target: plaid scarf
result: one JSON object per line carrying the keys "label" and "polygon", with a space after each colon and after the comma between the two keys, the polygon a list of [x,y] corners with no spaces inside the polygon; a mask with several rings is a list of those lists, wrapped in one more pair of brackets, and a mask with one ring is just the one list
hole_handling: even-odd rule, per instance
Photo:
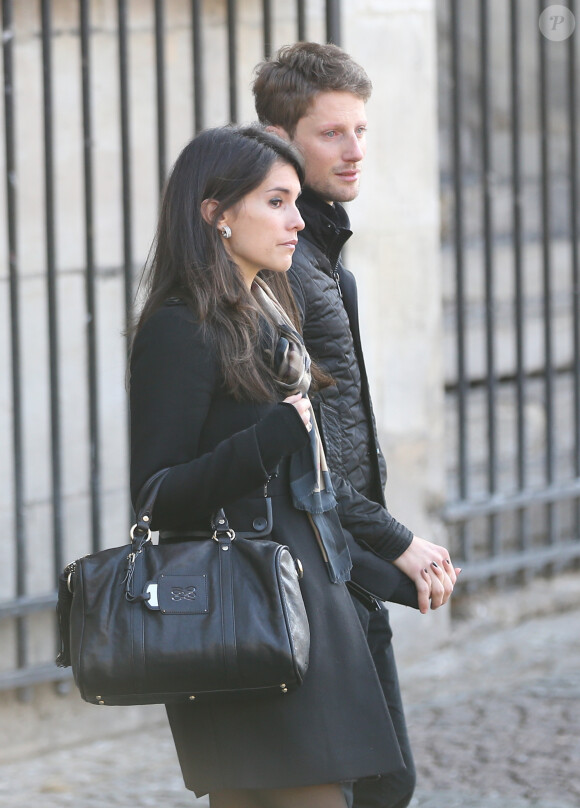
{"label": "plaid scarf", "polygon": [[[352,563],[345,537],[337,519],[329,519],[325,514],[336,507],[336,501],[322,443],[313,410],[310,404],[310,422],[309,443],[301,450],[290,456],[290,486],[294,507],[308,513],[316,537],[331,581],[335,583],[349,580]],[[278,387],[284,397],[300,392],[306,397],[311,384],[310,359],[301,336],[294,328],[269,288],[260,278],[255,278],[252,288],[254,297],[270,323],[274,325],[279,335],[274,351],[268,351]]]}

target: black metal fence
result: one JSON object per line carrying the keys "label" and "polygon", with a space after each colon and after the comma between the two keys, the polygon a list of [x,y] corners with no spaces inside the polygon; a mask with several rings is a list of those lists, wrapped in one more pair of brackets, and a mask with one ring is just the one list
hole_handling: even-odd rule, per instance
{"label": "black metal fence", "polygon": [[[441,144],[442,152],[443,257],[446,274],[447,386],[448,439],[453,448],[449,461],[450,500],[443,515],[454,531],[457,552],[464,566],[464,581],[487,580],[563,567],[580,558],[580,362],[578,154],[578,30],[570,34],[574,20],[549,10],[550,3],[515,0],[499,4],[481,0],[447,0],[439,4]],[[549,15],[542,31],[539,24],[543,10]],[[573,15],[577,8],[573,0],[566,4]]]}
{"label": "black metal fence", "polygon": [[5,233],[7,268],[0,268],[0,384],[0,469],[4,567],[0,573],[0,689],[19,688],[70,676],[55,667],[54,587],[50,583],[71,557],[98,549],[111,526],[120,537],[128,519],[126,430],[111,431],[124,405],[125,338],[136,291],[135,276],[145,257],[159,194],[165,180],[171,143],[183,143],[201,127],[239,120],[242,72],[246,96],[252,66],[285,42],[307,38],[340,42],[339,1],[327,0],[321,13],[305,0],[287,3],[283,11],[270,0],[182,0],[178,2],[114,0],[107,2],[44,0],[24,3],[2,0],[3,61],[2,65],[5,190],[0,202]]}

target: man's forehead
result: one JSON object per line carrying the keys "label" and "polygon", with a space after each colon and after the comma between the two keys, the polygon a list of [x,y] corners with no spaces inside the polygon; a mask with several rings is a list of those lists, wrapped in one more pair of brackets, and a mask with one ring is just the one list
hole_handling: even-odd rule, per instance
{"label": "man's forehead", "polygon": [[325,118],[327,123],[338,122],[346,118],[359,118],[361,123],[366,121],[365,104],[364,100],[351,92],[341,91],[321,91],[313,97],[303,117],[317,120],[317,122],[322,122]]}

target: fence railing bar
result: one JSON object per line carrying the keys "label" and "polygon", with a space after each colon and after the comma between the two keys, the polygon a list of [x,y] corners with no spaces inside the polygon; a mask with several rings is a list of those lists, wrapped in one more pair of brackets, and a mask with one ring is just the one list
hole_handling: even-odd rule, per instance
{"label": "fence railing bar", "polygon": [[155,0],[155,50],[156,84],[157,124],[157,151],[158,185],[160,196],[165,183],[167,172],[166,116],[165,64],[165,5],[164,0]]}
{"label": "fence railing bar", "polygon": [[326,0],[326,34],[327,42],[336,44],[340,46],[342,41],[341,20],[341,5],[340,0]]}
{"label": "fence railing bar", "polygon": [[[461,24],[459,0],[450,0],[451,38],[451,66],[452,154],[451,158],[453,177],[454,201],[454,217],[455,305],[456,356],[457,383],[456,388],[458,451],[458,488],[460,500],[467,499],[469,495],[468,474],[467,401],[469,391],[466,368],[465,326],[464,243],[461,123],[463,114],[461,91],[461,65],[462,61],[461,40]],[[463,559],[468,560],[471,553],[466,525],[461,525],[459,529],[460,553]]]}
{"label": "fence railing bar", "polygon": [[[96,278],[94,232],[94,209],[93,200],[94,190],[93,167],[93,130],[91,100],[90,16],[90,0],[82,0],[79,7],[80,19],[81,75],[83,152],[85,255],[85,281],[87,388],[89,427],[89,469],[91,532],[91,545],[96,547],[101,531],[100,503],[101,497],[100,472],[100,449],[98,363],[96,328],[97,322]],[[64,566],[64,560],[60,557],[57,570]]]}
{"label": "fence railing bar", "polygon": [[[522,163],[521,148],[520,81],[521,77],[520,62],[519,0],[510,0],[510,34],[508,40],[510,67],[510,99],[512,115],[511,138],[511,171],[513,234],[514,298],[515,343],[516,363],[516,428],[517,438],[516,461],[516,474],[518,487],[524,490],[527,484],[526,451],[526,411],[525,406],[526,384],[524,340],[524,304],[523,225],[521,167]],[[530,542],[529,516],[523,509],[518,515],[520,549],[525,552]]]}
{"label": "fence railing bar", "polygon": [[264,58],[269,58],[272,54],[273,44],[273,24],[271,0],[262,0],[262,16],[263,38],[263,50]]}
{"label": "fence railing bar", "polygon": [[193,84],[194,120],[194,130],[197,134],[205,127],[204,111],[204,91],[203,56],[202,33],[202,10],[201,8],[202,0],[192,0],[191,16],[192,22],[192,36]]}
{"label": "fence railing bar", "polygon": [[[15,583],[16,595],[20,597],[25,595],[28,552],[26,529],[24,478],[22,370],[19,262],[17,228],[17,184],[16,161],[14,60],[14,35],[13,0],[2,0],[3,52],[4,135],[5,139],[7,227],[9,278],[11,369],[11,379],[13,475]],[[26,622],[18,618],[15,625],[16,658],[18,667],[27,665]]]}
{"label": "fence railing bar", "polygon": [[445,505],[440,512],[441,517],[447,524],[460,523],[482,516],[487,516],[491,514],[512,511],[535,505],[547,505],[580,497],[580,477],[561,483],[555,483],[547,487],[529,489],[507,493],[496,492],[492,497],[469,500],[459,500]]}
{"label": "fence railing bar", "polygon": [[[551,217],[550,194],[550,159],[548,109],[548,67],[546,38],[538,32],[539,50],[539,112],[540,134],[541,208],[543,303],[544,380],[546,436],[545,477],[548,484],[553,483],[555,470],[554,413],[553,347],[552,332],[552,288],[551,265]],[[555,510],[550,503],[547,507],[548,531],[548,541],[553,544],[557,531]],[[544,6],[543,0],[538,1],[538,15],[542,13]]]}
{"label": "fence railing bar", "polygon": [[[134,303],[134,276],[132,181],[131,162],[130,107],[128,41],[128,17],[127,0],[118,0],[118,38],[120,127],[122,196],[123,279],[127,356],[130,348],[132,316]],[[127,401],[126,414],[126,433],[128,441],[130,433],[130,413]],[[133,520],[133,510],[130,501],[128,506],[129,520]],[[100,549],[95,545],[93,550]]]}
{"label": "fence railing bar", "polygon": [[297,0],[296,4],[297,26],[297,41],[306,41],[307,37],[306,20],[306,0]]}
{"label": "fence railing bar", "polygon": [[129,114],[130,106],[128,70],[128,21],[127,0],[118,0],[118,36],[120,123],[121,153],[122,167],[122,204],[123,226],[123,260],[125,313],[127,326],[129,326],[134,294],[133,289],[133,252],[132,225],[133,219],[131,185],[132,187],[130,136],[130,118]]}
{"label": "fence railing bar", "polygon": [[33,666],[22,670],[0,673],[0,691],[11,690],[17,688],[29,687],[43,683],[69,680],[73,677],[71,668],[59,668],[52,664],[43,665]]}
{"label": "fence railing bar", "polygon": [[[495,362],[495,320],[494,313],[495,293],[493,257],[494,253],[492,216],[492,203],[493,185],[492,172],[491,93],[491,82],[489,68],[490,51],[489,32],[490,19],[488,1],[480,0],[479,12],[480,56],[481,142],[481,170],[483,251],[485,302],[486,404],[487,438],[487,481],[489,493],[493,494],[497,486],[497,455],[496,410],[497,386]],[[500,552],[499,526],[495,515],[491,515],[489,521],[489,550],[492,555],[496,555]]]}
{"label": "fence railing bar", "polygon": [[47,309],[49,360],[50,398],[51,468],[53,545],[55,558],[62,559],[63,523],[62,479],[62,450],[60,412],[60,367],[58,325],[57,270],[56,263],[54,158],[52,70],[52,31],[51,4],[50,0],[42,0],[41,7],[42,43],[43,99],[44,177]]}
{"label": "fence railing bar", "polygon": [[561,542],[556,544],[541,548],[534,548],[525,554],[516,553],[512,554],[505,554],[487,559],[483,559],[463,565],[459,583],[459,587],[472,582],[483,582],[498,576],[503,577],[520,573],[541,571],[555,565],[565,565],[580,559],[580,544],[576,542]]}
{"label": "fence railing bar", "polygon": [[[578,242],[580,238],[579,221],[578,133],[577,114],[578,110],[576,37],[574,34],[568,38],[567,46],[568,74],[568,113],[570,176],[570,229],[573,341],[573,363],[574,367],[573,382],[574,418],[573,422],[574,436],[574,467],[576,475],[580,477],[580,267]],[[576,509],[576,534],[580,537],[580,501]],[[572,14],[576,14],[576,0],[570,0],[569,5]]]}
{"label": "fence railing bar", "polygon": [[57,602],[57,591],[41,596],[21,596],[6,602],[0,602],[0,621],[9,617],[21,617],[29,614],[51,610],[54,610]]}
{"label": "fence railing bar", "polygon": [[234,123],[238,123],[238,99],[237,76],[237,5],[236,0],[227,0],[227,39],[228,61],[229,103],[229,110],[230,122]]}

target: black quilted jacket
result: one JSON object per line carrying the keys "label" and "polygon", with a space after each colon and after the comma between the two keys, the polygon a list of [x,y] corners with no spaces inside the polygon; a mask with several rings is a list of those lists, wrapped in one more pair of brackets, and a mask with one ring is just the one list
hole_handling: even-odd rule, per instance
{"label": "black quilted jacket", "polygon": [[[359,333],[356,284],[353,274],[342,266],[339,253],[351,234],[347,214],[340,205],[330,206],[306,189],[297,202],[306,227],[300,234],[289,278],[301,316],[305,341],[308,351],[332,376],[336,383],[315,396],[314,401],[343,526],[358,542],[379,556],[364,551],[363,558],[395,559],[408,548],[413,534],[387,511],[385,501],[386,465],[379,447]],[[353,577],[356,581],[357,552],[352,554],[355,567]],[[366,586],[380,595],[377,586]]]}

